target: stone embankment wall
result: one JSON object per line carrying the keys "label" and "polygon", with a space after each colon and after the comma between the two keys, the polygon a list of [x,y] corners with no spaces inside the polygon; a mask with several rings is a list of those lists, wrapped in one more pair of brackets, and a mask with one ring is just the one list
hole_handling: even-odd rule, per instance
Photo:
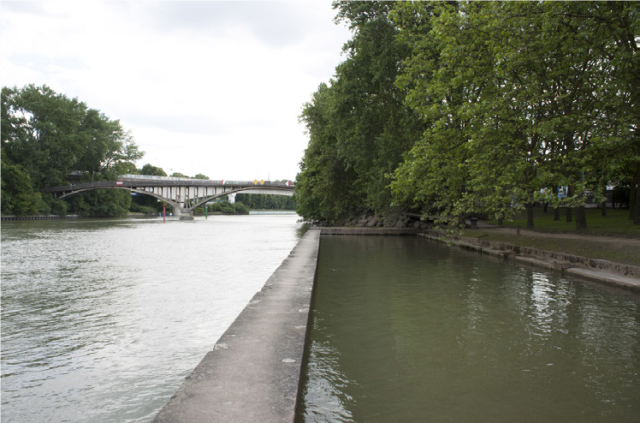
{"label": "stone embankment wall", "polygon": [[564,273],[576,275],[609,284],[634,290],[640,290],[640,267],[612,262],[606,260],[594,259],[568,254],[541,250],[529,247],[524,247],[502,242],[490,241],[474,238],[459,237],[447,238],[442,231],[427,230],[418,235],[431,239],[444,242],[464,248],[495,256],[506,258],[511,258],[520,262],[535,266],[558,270]]}
{"label": "stone embankment wall", "polygon": [[386,218],[380,215],[366,214],[360,216],[360,217],[352,219],[346,222],[344,226],[353,227],[370,227],[400,228],[423,229],[431,228],[432,223],[421,221],[418,215],[415,216],[403,213],[398,216],[388,217]]}

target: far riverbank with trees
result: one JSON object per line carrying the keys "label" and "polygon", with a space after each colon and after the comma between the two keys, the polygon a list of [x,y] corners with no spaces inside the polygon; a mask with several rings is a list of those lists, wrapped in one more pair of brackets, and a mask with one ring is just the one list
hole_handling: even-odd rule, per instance
{"label": "far riverbank with trees", "polygon": [[[1,212],[3,216],[64,216],[68,214],[83,217],[124,217],[131,212],[153,215],[162,211],[162,202],[151,196],[135,195],[123,190],[95,190],[75,195],[66,200],[58,200],[44,190],[48,187],[78,183],[116,180],[119,175],[126,174],[184,177],[190,177],[177,171],[168,176],[162,168],[147,163],[138,169],[135,164],[145,156],[133,140],[133,135],[122,126],[119,120],[113,120],[75,98],[71,99],[47,86],[36,86],[32,84],[21,88],[2,88],[1,99]],[[221,202],[210,205],[210,211],[228,214],[248,214],[251,208],[282,210],[296,210],[295,200],[288,198],[282,199],[267,195],[239,195],[236,204]],[[205,174],[197,173],[193,179],[210,179]],[[204,206],[196,211],[204,214]]]}

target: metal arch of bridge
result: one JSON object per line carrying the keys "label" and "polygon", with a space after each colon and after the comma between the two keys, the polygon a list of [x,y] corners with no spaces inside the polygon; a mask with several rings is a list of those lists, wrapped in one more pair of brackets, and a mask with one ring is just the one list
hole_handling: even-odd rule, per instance
{"label": "metal arch of bridge", "polygon": [[221,196],[238,193],[249,193],[293,196],[294,187],[285,183],[269,183],[259,184],[249,181],[227,181],[195,180],[183,178],[161,178],[157,177],[148,179],[136,176],[136,178],[123,178],[118,181],[104,181],[48,188],[46,191],[54,194],[60,200],[84,192],[100,189],[124,189],[135,193],[153,196],[166,202],[174,208],[174,215],[189,219],[192,218],[192,212],[196,207]]}

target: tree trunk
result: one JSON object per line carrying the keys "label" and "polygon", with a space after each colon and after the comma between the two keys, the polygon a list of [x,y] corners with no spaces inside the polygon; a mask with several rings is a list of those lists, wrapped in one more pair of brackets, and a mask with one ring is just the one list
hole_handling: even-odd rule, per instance
{"label": "tree trunk", "polygon": [[630,186],[630,194],[629,209],[630,207],[629,219],[633,220],[634,225],[640,225],[640,143],[638,143],[635,160],[636,164],[635,169],[633,180]]}
{"label": "tree trunk", "polygon": [[[556,206],[554,208],[554,216],[553,220],[555,221],[559,221],[560,219],[560,213],[559,208],[560,207]],[[558,186],[556,185],[554,185],[555,186],[553,188],[556,199],[558,196]]]}
{"label": "tree trunk", "polygon": [[543,207],[543,213],[546,214],[547,212],[548,207],[548,203],[546,202],[544,202]]}
{"label": "tree trunk", "polygon": [[[566,222],[568,223],[572,222],[572,208],[567,206],[566,211]],[[569,198],[573,196],[574,194],[574,190],[573,186],[569,185],[567,189],[567,197]]]}
{"label": "tree trunk", "polygon": [[529,203],[526,205],[527,217],[527,229],[531,229],[534,227],[533,210],[533,203]]}
{"label": "tree trunk", "polygon": [[586,230],[587,226],[586,215],[584,206],[578,206],[580,207],[575,207],[576,227],[577,231]]}
{"label": "tree trunk", "polygon": [[607,209],[606,204],[606,198],[601,204],[601,215],[602,217],[606,217],[607,216],[606,209]]}

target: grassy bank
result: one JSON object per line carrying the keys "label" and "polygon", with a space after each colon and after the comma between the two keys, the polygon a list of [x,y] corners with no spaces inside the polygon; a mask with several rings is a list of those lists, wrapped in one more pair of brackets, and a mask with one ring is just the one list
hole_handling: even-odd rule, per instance
{"label": "grassy bank", "polygon": [[[640,226],[635,226],[628,218],[628,210],[608,209],[606,217],[602,217],[600,209],[587,209],[587,219],[588,229],[584,231],[576,231],[574,222],[567,223],[562,212],[561,221],[553,221],[553,209],[545,214],[542,209],[536,209],[534,216],[534,230],[524,230],[526,223],[524,216],[509,222],[504,222],[503,229],[497,228],[472,230],[467,229],[462,236],[484,239],[490,241],[504,242],[549,251],[559,252],[597,259],[602,259],[625,264],[640,266]],[[497,225],[497,221],[490,221],[486,223]],[[516,230],[519,225],[521,230],[519,236]]]}
{"label": "grassy bank", "polygon": [[552,237],[545,237],[540,234],[534,234],[521,232],[521,235],[498,232],[490,229],[486,230],[466,230],[463,236],[475,238],[482,237],[483,240],[504,242],[516,245],[530,247],[542,250],[571,254],[596,259],[602,259],[618,263],[640,266],[640,249],[636,246],[631,246],[623,242],[616,243],[615,241],[595,240],[594,239],[584,240],[572,238]]}
{"label": "grassy bank", "polygon": [[[587,230],[578,232],[575,227],[575,215],[573,222],[566,222],[565,213],[565,209],[560,209],[560,221],[554,221],[554,212],[551,207],[546,214],[542,208],[534,208],[534,226],[533,230],[542,232],[553,233],[576,233],[594,235],[600,235],[635,238],[640,238],[640,225],[633,225],[632,221],[628,219],[629,209],[607,209],[607,216],[603,217],[600,209],[586,209],[587,223]],[[517,227],[526,228],[526,216],[524,213],[511,221],[505,221],[503,226],[508,227]],[[497,225],[497,220],[487,222]]]}

